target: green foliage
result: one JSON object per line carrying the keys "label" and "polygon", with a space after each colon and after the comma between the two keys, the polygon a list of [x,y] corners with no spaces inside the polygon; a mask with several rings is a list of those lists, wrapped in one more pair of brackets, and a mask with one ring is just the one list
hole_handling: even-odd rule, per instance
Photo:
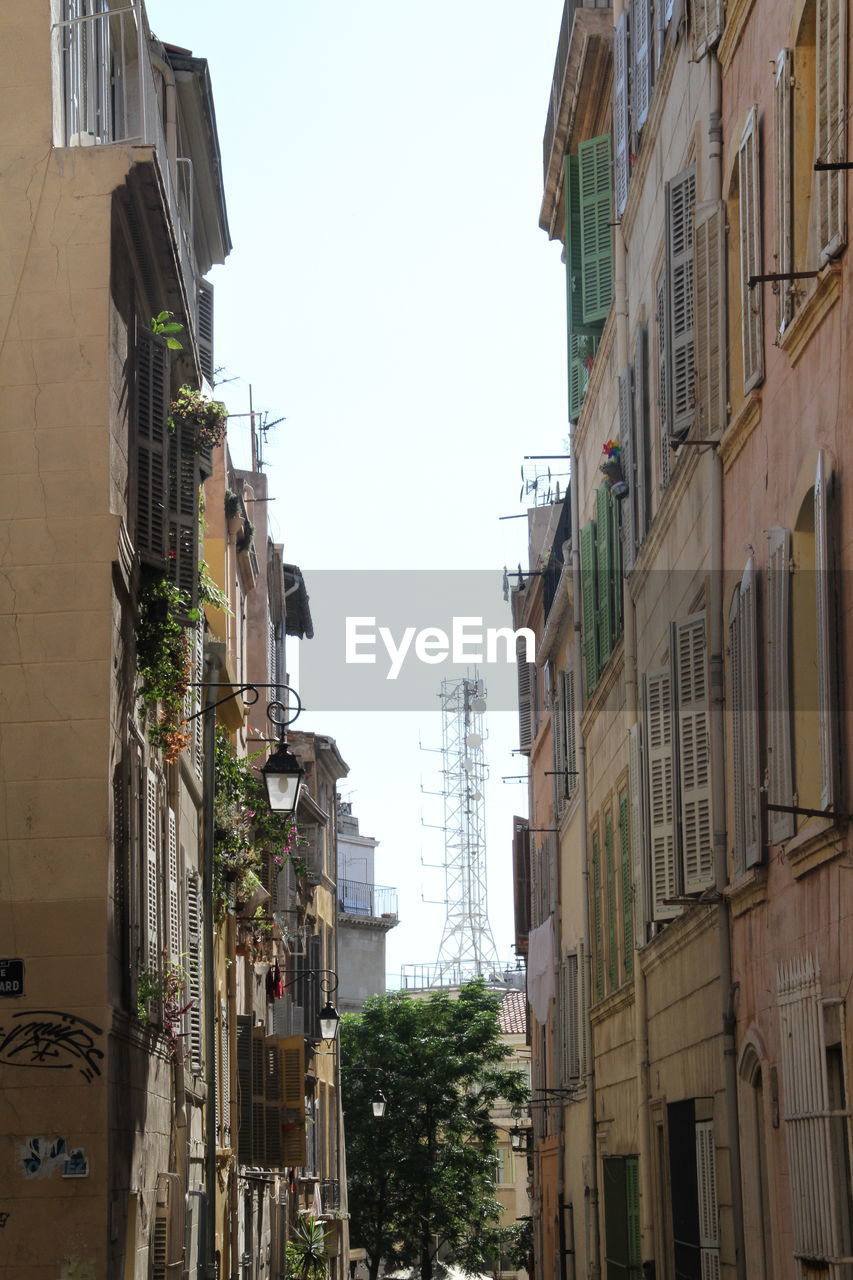
{"label": "green foliage", "polygon": [[313,1216],[307,1215],[300,1219],[292,1236],[286,1243],[287,1276],[300,1280],[321,1280],[328,1275],[327,1265],[326,1232],[323,1223]]}
{"label": "green foliage", "polygon": [[[366,1248],[373,1278],[383,1262],[386,1268],[418,1265],[423,1280],[429,1280],[437,1252],[471,1272],[483,1269],[484,1259],[495,1253],[501,1234],[497,1225],[501,1207],[495,1196],[494,1180],[497,1134],[490,1113],[500,1099],[518,1105],[528,1098],[524,1075],[508,1067],[511,1052],[500,1040],[498,1013],[500,999],[479,980],[462,987],[456,1000],[441,992],[419,1001],[400,993],[369,999],[360,1015],[344,1016],[340,1032],[348,1163],[357,1173],[349,1184],[352,1241]],[[384,1119],[374,1119],[369,1101],[379,1083],[389,1100]]]}
{"label": "green foliage", "polygon": [[140,684],[138,691],[143,710],[148,714],[147,734],[151,745],[162,750],[166,762],[174,762],[191,741],[184,712],[185,699],[191,678],[192,658],[190,638],[180,618],[192,615],[186,595],[166,578],[150,576],[146,579],[140,593],[136,631],[137,665]]}
{"label": "green foliage", "polygon": [[302,864],[295,852],[300,840],[296,823],[292,817],[270,810],[264,782],[253,762],[258,756],[237,757],[224,729],[219,727],[215,738],[214,869],[214,903],[217,919],[222,919],[227,908],[229,882],[233,882],[237,901],[249,898],[268,856],[272,857],[275,866],[280,867],[288,859],[299,875]]}
{"label": "green foliage", "polygon": [[183,331],[184,325],[174,320],[174,313],[170,311],[162,311],[150,320],[150,325],[152,332],[165,337],[167,346],[173,350],[183,350],[183,345],[174,335]]}
{"label": "green foliage", "polygon": [[181,1031],[181,1021],[195,1001],[186,1001],[185,997],[188,989],[189,975],[183,966],[175,962],[168,962],[161,971],[151,966],[143,970],[137,976],[137,1017],[146,1025],[151,1024],[151,1005],[158,1004],[162,1022],[162,1028],[173,1057],[176,1057]]}
{"label": "green foliage", "polygon": [[222,443],[225,437],[228,412],[224,403],[209,399],[199,390],[184,383],[179,390],[170,407],[169,427],[174,432],[176,422],[180,421],[184,425],[190,427],[194,431],[197,451],[201,448],[208,449]]}
{"label": "green foliage", "polygon": [[229,606],[227,596],[212,577],[209,567],[205,561],[201,560],[199,566],[199,574],[198,595],[201,602],[222,611],[232,617],[233,613]]}

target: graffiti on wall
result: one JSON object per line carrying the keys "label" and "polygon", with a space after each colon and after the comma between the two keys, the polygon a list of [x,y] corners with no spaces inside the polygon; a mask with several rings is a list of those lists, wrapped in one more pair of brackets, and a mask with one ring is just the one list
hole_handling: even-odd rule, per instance
{"label": "graffiti on wall", "polygon": [[68,1148],[67,1141],[64,1137],[51,1138],[42,1136],[27,1137],[19,1147],[19,1162],[23,1176],[27,1179],[40,1179],[52,1177],[59,1173],[65,1178],[89,1177],[89,1163],[83,1148]]}
{"label": "graffiti on wall", "polygon": [[64,1012],[44,1010],[29,1010],[17,1013],[0,1025],[0,1063],[17,1066],[40,1068],[79,1069],[88,1083],[101,1074],[100,1063],[105,1054],[96,1045],[96,1037],[101,1037],[102,1029],[80,1016]]}

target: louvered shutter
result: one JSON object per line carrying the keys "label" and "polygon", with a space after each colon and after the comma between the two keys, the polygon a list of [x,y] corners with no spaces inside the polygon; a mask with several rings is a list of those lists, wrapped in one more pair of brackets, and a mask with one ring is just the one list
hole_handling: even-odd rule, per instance
{"label": "louvered shutter", "polygon": [[593,998],[596,1003],[604,998],[604,948],[602,922],[603,918],[602,887],[600,848],[599,836],[597,829],[592,836],[591,847],[592,873],[591,877],[592,909],[591,913],[593,932],[592,946],[593,950]]}
{"label": "louvered shutter", "polygon": [[[633,373],[634,390],[633,405],[634,470],[636,499],[636,543],[638,548],[643,542],[651,521],[649,396],[648,391],[648,332],[645,325],[640,325],[635,338]],[[623,524],[626,517],[623,504],[622,513]]]}
{"label": "louvered shutter", "polygon": [[632,79],[634,130],[638,136],[647,117],[651,98],[653,68],[652,47],[654,37],[652,11],[652,0],[631,0],[631,42],[633,75]]}
{"label": "louvered shutter", "polygon": [[[816,49],[817,101],[816,140],[817,158],[822,162],[843,164],[846,160],[847,121],[846,104],[847,46],[847,0],[816,0]],[[840,171],[821,171],[816,174],[817,188],[819,259],[820,266],[836,255],[846,242],[846,173]]]}
{"label": "louvered shutter", "polygon": [[238,1093],[238,1138],[237,1147],[239,1164],[251,1165],[253,1161],[253,1057],[252,1049],[253,1039],[252,1016],[237,1014],[236,1050]]}
{"label": "louvered shutter", "polygon": [[169,407],[169,353],[164,340],[146,330],[141,330],[136,348],[135,447],[136,550],[142,561],[161,569],[165,563],[167,546],[166,515],[168,452],[167,420]]}
{"label": "louvered shutter", "polygon": [[168,941],[170,961],[174,964],[180,964],[183,950],[180,905],[177,834],[176,815],[170,807],[167,812],[167,862],[168,884],[167,902],[168,906]]}
{"label": "louvered shutter", "polygon": [[573,953],[567,955],[563,961],[561,977],[561,1001],[560,1018],[561,1022],[562,1080],[564,1085],[576,1083],[580,1075],[578,1033],[579,1025],[578,986],[578,955]]}
{"label": "louvered shutter", "polygon": [[712,837],[707,662],[704,613],[673,623],[672,651],[674,659],[678,770],[684,888],[688,893],[701,891],[714,883]]}
{"label": "louvered shutter", "polygon": [[607,905],[607,927],[608,931],[607,944],[608,962],[607,966],[609,991],[615,990],[618,985],[618,954],[616,940],[616,919],[617,911],[615,858],[612,815],[608,810],[605,819],[605,831],[604,838]]}
{"label": "louvered shutter", "polygon": [[230,1029],[227,1000],[222,999],[220,1003],[220,1033],[221,1041],[219,1089],[221,1100],[221,1139],[223,1148],[230,1149],[232,1140],[231,1129],[231,1080]]}
{"label": "louvered shutter", "polygon": [[587,1075],[589,1059],[588,1032],[588,994],[586,959],[586,949],[583,939],[578,944],[578,1028],[579,1079],[583,1079]]}
{"label": "louvered shutter", "polygon": [[613,622],[614,647],[622,632],[623,622],[622,610],[623,606],[622,594],[621,503],[612,497],[608,488],[607,494],[609,513],[609,533],[611,553],[611,567],[610,594]]}
{"label": "louvered shutter", "polygon": [[759,181],[759,141],[757,108],[753,107],[750,112],[739,144],[738,159],[740,234],[740,251],[744,393],[748,392],[763,380],[763,292],[760,283],[749,289],[747,281],[761,271],[761,211]]}
{"label": "louvered shutter", "polygon": [[628,797],[623,793],[619,798],[619,814],[618,818],[622,912],[622,938],[624,974],[627,981],[632,980],[634,965],[634,927],[633,922],[634,910],[631,871],[631,862]]}
{"label": "louvered shutter", "polygon": [[580,559],[581,563],[583,639],[582,643],[586,696],[590,697],[597,684],[599,675],[599,656],[596,614],[597,593],[596,588],[596,558],[595,554],[596,532],[595,522],[589,522],[580,531]]}
{"label": "louvered shutter", "polygon": [[527,662],[527,645],[524,636],[516,638],[516,651],[519,727],[519,751],[530,752],[533,740],[533,683],[536,677],[535,664]]}
{"label": "louvered shutter", "polygon": [[671,919],[679,913],[679,907],[664,901],[675,896],[677,889],[675,846],[675,830],[671,678],[668,669],[648,673],[645,683],[645,710],[644,739],[647,746],[649,835],[650,842],[652,918],[656,921]]}
{"label": "louvered shutter", "polygon": [[638,1158],[634,1156],[626,1156],[625,1163],[626,1218],[629,1277],[637,1277],[641,1275],[642,1257],[640,1214],[640,1196]]}
{"label": "louvered shutter", "polygon": [[612,217],[612,162],[610,133],[581,142],[579,149],[583,308],[584,324],[606,321],[612,298],[613,280]]}
{"label": "louvered shutter", "polygon": [[666,272],[663,272],[658,281],[656,292],[657,371],[657,394],[661,481],[661,488],[666,488],[669,482],[671,469],[670,420],[669,403],[670,330],[667,315],[668,296]]}
{"label": "louvered shutter", "polygon": [[252,1095],[252,1163],[266,1168],[266,1110],[265,1087],[265,1035],[263,1027],[254,1026],[251,1035],[251,1048],[252,1064],[251,1073]]}
{"label": "louvered shutter", "polygon": [[700,60],[718,43],[722,33],[724,22],[723,13],[724,9],[723,0],[691,0],[691,23],[693,39],[693,55],[695,60]]}
{"label": "louvered shutter", "polygon": [[589,381],[591,368],[598,345],[598,336],[588,333],[571,333],[569,337],[569,420],[577,423]]}
{"label": "louvered shutter", "polygon": [[695,207],[695,247],[696,287],[695,310],[696,340],[696,395],[698,415],[698,437],[705,438],[721,435],[726,425],[726,404],[727,366],[725,300],[726,296],[725,209],[722,203],[710,202]]}
{"label": "louvered shutter", "polygon": [[628,11],[624,9],[616,25],[613,48],[613,65],[614,73],[613,92],[614,158],[615,197],[617,217],[622,217],[627,201],[630,171],[629,65]]}
{"label": "louvered shutter", "polygon": [[305,1057],[304,1042],[301,1036],[293,1036],[281,1040],[281,1075],[283,1092],[282,1101],[282,1164],[286,1167],[302,1167],[306,1161],[305,1073]]}
{"label": "louvered shutter", "polygon": [[161,961],[159,890],[159,854],[160,832],[159,791],[156,775],[148,769],[146,778],[145,837],[145,962],[149,968],[159,971]]}
{"label": "louvered shutter", "polygon": [[282,1119],[283,1087],[281,1065],[280,1040],[276,1036],[267,1036],[264,1041],[264,1084],[265,1108],[266,1167],[273,1169],[281,1168],[283,1161],[283,1130]]}
{"label": "louvered shutter", "polygon": [[629,487],[628,500],[623,499],[622,538],[623,562],[626,574],[632,570],[636,556],[637,544],[637,471],[635,451],[634,410],[631,370],[629,365],[618,377],[619,434],[620,440],[622,474]]}
{"label": "louvered shutter", "polygon": [[611,536],[610,501],[609,489],[602,484],[596,492],[596,542],[597,564],[597,609],[600,668],[604,668],[612,652],[615,642],[613,567],[613,544]]}
{"label": "louvered shutter", "polygon": [[[770,804],[793,806],[792,744],[791,738],[790,561],[791,557],[790,534],[787,529],[777,526],[770,529],[768,535],[767,606],[767,673],[768,683],[767,714],[768,800]],[[794,835],[794,814],[770,811],[768,815],[768,835],[771,843],[779,843]]]}
{"label": "louvered shutter", "polygon": [[197,339],[200,369],[203,376],[212,388],[214,382],[215,371],[214,360],[214,287],[207,280],[199,279],[197,287]]}
{"label": "louvered shutter", "polygon": [[667,409],[672,414],[669,420],[670,434],[683,437],[689,430],[694,420],[694,282],[694,242],[695,166],[691,166],[666,184],[666,227],[668,294],[668,342],[667,363],[670,373]]}
{"label": "louvered shutter", "polygon": [[565,672],[559,672],[557,678],[557,691],[552,703],[551,723],[552,731],[552,755],[554,775],[554,801],[555,811],[558,816],[563,810],[567,794],[566,781],[565,699]]}
{"label": "louvered shutter", "polygon": [[736,875],[741,875],[745,871],[746,827],[746,777],[744,768],[744,655],[743,621],[739,585],[733,592],[728,624],[729,698],[731,710],[732,750],[732,795],[734,822],[734,862]]}
{"label": "louvered shutter", "polygon": [[701,1280],[720,1280],[718,1205],[716,1174],[716,1161],[712,1121],[702,1121],[695,1124],[697,1175],[697,1194],[699,1225],[699,1241],[701,1253]]}
{"label": "louvered shutter", "polygon": [[749,868],[759,864],[763,858],[763,837],[761,819],[761,792],[762,778],[760,750],[759,680],[758,667],[757,584],[752,557],[749,558],[740,587],[741,608],[743,623],[743,705],[744,719],[743,766],[745,813],[745,866]]}
{"label": "louvered shutter", "polygon": [[815,561],[817,634],[818,688],[818,716],[821,768],[821,807],[825,809],[836,805],[838,748],[834,596],[835,590],[829,523],[830,475],[824,451],[819,450],[814,490]]}
{"label": "louvered shutter", "polygon": [[201,907],[199,878],[196,870],[187,873],[185,884],[187,924],[187,945],[188,1001],[192,1003],[187,1015],[188,1049],[191,1070],[199,1075],[203,1069],[202,1048],[202,1022],[203,1018],[202,999],[201,942]]}
{"label": "louvered shutter", "polygon": [[[793,270],[793,245],[792,238],[793,216],[793,57],[791,49],[783,49],[777,57],[775,83],[775,140],[776,192],[775,209],[776,215],[777,271],[783,275]],[[784,331],[793,316],[793,281],[780,280],[778,291],[777,326],[780,332]]]}
{"label": "louvered shutter", "polygon": [[564,173],[565,231],[565,251],[568,334],[579,334],[585,330],[583,314],[583,260],[581,240],[580,191],[580,166],[578,157],[567,155],[565,159]]}
{"label": "louvered shutter", "polygon": [[193,737],[192,749],[195,771],[198,778],[202,779],[204,755],[204,717],[201,713],[202,709],[202,684],[204,677],[204,644],[205,622],[203,609],[193,631],[193,650],[194,686],[188,691],[192,702],[192,712],[195,717],[191,722]]}
{"label": "louvered shutter", "polygon": [[637,723],[629,728],[629,793],[630,815],[630,855],[633,890],[633,934],[641,943],[645,941],[647,919],[645,859],[645,812],[643,778],[643,723]]}
{"label": "louvered shutter", "polygon": [[321,1004],[325,1002],[321,995],[318,976],[323,967],[322,956],[322,937],[318,934],[313,934],[308,939],[308,969],[314,976],[310,977],[307,985],[308,1003],[304,1006],[305,1012],[305,1034],[308,1039],[319,1042],[321,1038],[320,1027],[320,1014]]}
{"label": "louvered shutter", "polygon": [[191,608],[197,604],[198,572],[199,488],[201,480],[194,427],[174,417],[174,429],[169,438],[168,570],[170,579],[184,592]]}
{"label": "louvered shutter", "polygon": [[575,701],[575,674],[573,669],[565,674],[564,685],[564,695],[565,699],[564,716],[566,739],[566,764],[567,770],[566,787],[567,795],[571,796],[575,791],[577,784],[577,761],[575,719],[576,710]]}

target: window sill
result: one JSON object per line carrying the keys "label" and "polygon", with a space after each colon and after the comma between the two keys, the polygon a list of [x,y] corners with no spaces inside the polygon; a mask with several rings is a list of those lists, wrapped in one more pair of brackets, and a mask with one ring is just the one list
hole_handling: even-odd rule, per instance
{"label": "window sill", "polygon": [[827,862],[831,861],[843,852],[844,842],[841,826],[831,817],[827,818],[809,819],[801,831],[783,845],[784,859],[791,867],[795,878],[800,878]]}
{"label": "window sill", "polygon": [[765,867],[755,867],[742,874],[735,883],[727,887],[724,892],[730,907],[732,918],[737,919],[756,907],[767,901],[767,876]]}
{"label": "window sill", "polygon": [[806,347],[841,294],[841,263],[834,260],[823,268],[817,280],[816,286],[800,307],[785,330],[778,338],[778,345],[788,356],[792,367],[796,366]]}
{"label": "window sill", "polygon": [[761,394],[757,390],[749,393],[731,420],[720,442],[720,452],[725,472],[729,470],[751,435],[761,420]]}

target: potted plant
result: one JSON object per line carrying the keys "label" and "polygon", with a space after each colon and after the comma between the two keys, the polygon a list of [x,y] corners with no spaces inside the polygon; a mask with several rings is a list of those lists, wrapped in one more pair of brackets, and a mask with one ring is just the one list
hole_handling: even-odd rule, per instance
{"label": "potted plant", "polygon": [[618,441],[610,440],[604,443],[600,469],[607,480],[614,498],[620,500],[628,495],[629,487],[625,480],[622,470],[621,457],[621,447]]}
{"label": "potted plant", "polygon": [[169,425],[173,433],[179,426],[190,430],[194,435],[195,447],[203,472],[207,475],[212,474],[212,448],[222,444],[225,437],[228,413],[224,403],[207,398],[201,391],[184,384],[179,390],[170,407]]}

